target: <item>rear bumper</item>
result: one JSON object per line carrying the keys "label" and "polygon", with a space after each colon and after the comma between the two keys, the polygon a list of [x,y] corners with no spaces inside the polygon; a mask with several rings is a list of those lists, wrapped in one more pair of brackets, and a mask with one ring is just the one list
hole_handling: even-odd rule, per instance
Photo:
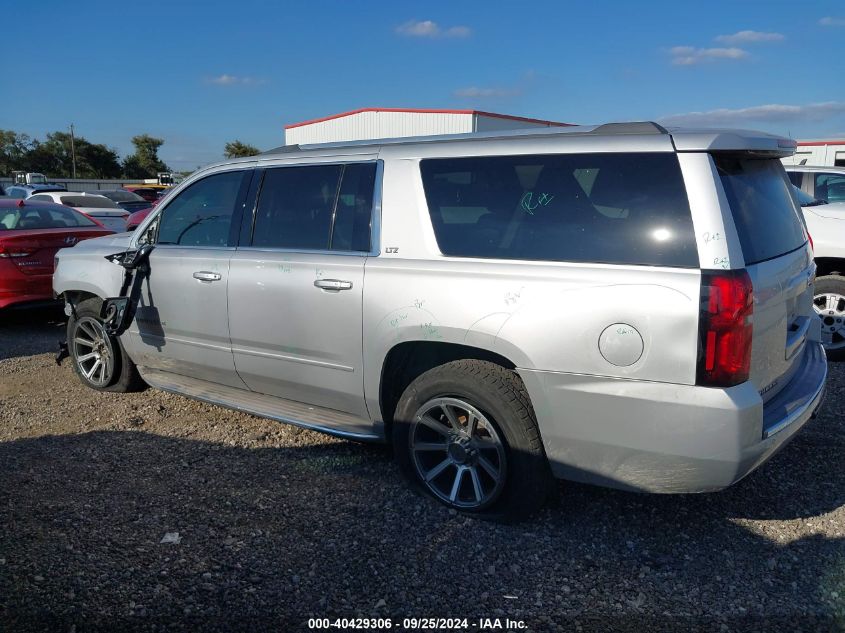
{"label": "rear bumper", "polygon": [[644,492],[682,493],[718,490],[733,484],[776,454],[813,415],[822,401],[828,368],[822,346],[814,343],[808,345],[798,369],[787,386],[765,406],[751,383],[720,389],[525,370],[519,370],[531,397],[553,473],[560,478]]}

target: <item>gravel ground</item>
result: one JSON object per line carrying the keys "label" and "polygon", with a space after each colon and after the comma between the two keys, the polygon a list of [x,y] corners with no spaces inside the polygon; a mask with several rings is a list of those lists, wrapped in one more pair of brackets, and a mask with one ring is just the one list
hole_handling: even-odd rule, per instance
{"label": "gravel ground", "polygon": [[50,312],[4,319],[0,324],[0,630],[253,630],[308,631],[307,617],[392,617],[397,631],[404,617],[467,617],[472,631],[480,618],[521,619],[529,631],[686,630],[845,630],[845,414],[845,365],[832,365],[826,403],[820,416],[772,461],[727,491],[708,495],[670,496],[640,495],[562,482],[559,503],[522,525],[504,526],[466,519],[408,491],[384,448],[351,443],[152,390],[132,395],[101,394],[83,388],[67,363],[58,368],[51,357],[63,328]]}

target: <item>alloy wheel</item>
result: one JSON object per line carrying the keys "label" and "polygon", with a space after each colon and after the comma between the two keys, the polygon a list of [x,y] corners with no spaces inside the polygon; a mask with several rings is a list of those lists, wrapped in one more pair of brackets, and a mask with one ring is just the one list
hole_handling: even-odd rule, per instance
{"label": "alloy wheel", "polygon": [[108,385],[112,377],[114,369],[114,354],[112,344],[101,323],[92,317],[81,317],[75,324],[72,341],[75,363],[81,375],[94,386],[103,387]]}
{"label": "alloy wheel", "polygon": [[507,465],[505,447],[492,421],[478,409],[462,399],[453,397],[440,397],[427,401],[414,416],[409,436],[410,448],[416,470],[423,484],[437,497],[451,506],[469,510],[480,509],[494,502],[504,487]]}
{"label": "alloy wheel", "polygon": [[845,347],[845,296],[835,293],[824,293],[813,296],[814,310],[821,320],[822,342],[826,350],[837,350]]}

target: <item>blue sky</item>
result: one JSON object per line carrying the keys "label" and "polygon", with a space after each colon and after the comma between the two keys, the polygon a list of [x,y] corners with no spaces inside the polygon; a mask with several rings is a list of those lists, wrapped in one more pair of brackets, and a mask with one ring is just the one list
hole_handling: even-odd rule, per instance
{"label": "blue sky", "polygon": [[485,2],[272,1],[143,2],[129,10],[123,2],[20,2],[6,17],[0,73],[4,78],[0,111],[0,126],[39,137],[74,123],[78,134],[129,153],[131,135],[146,132],[166,139],[160,156],[174,168],[187,170],[221,158],[224,142],[236,138],[264,149],[283,144],[283,125],[361,107],[467,108],[579,123],[650,119],[676,123],[749,127],[805,138],[845,136],[845,4],[840,0],[797,1],[711,0],[704,2]]}

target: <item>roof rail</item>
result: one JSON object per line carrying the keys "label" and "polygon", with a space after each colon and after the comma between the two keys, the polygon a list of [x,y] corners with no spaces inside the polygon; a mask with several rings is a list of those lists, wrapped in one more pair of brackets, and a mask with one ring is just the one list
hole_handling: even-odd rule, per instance
{"label": "roof rail", "polygon": [[608,123],[601,125],[589,132],[589,134],[664,134],[669,134],[667,129],[654,122],[648,121],[639,121],[635,122]]}
{"label": "roof rail", "polygon": [[270,149],[266,151],[260,153],[259,156],[276,154],[285,153],[297,152],[301,150],[300,145],[296,144],[290,145],[285,145]]}

